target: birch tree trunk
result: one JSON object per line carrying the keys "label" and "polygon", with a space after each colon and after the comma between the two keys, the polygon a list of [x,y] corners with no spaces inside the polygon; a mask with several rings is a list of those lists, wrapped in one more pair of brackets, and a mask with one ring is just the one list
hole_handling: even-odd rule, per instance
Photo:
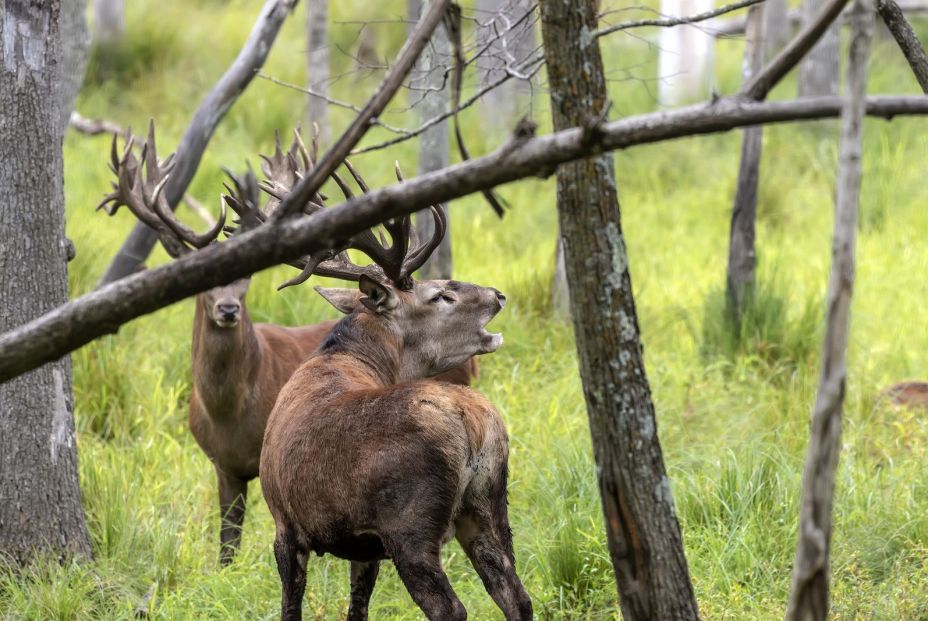
{"label": "birch tree trunk", "polygon": [[835,200],[835,220],[821,374],[810,430],[810,440],[804,469],[797,548],[787,615],[787,621],[818,621],[826,619],[829,605],[830,556],[835,476],[841,444],[841,429],[846,379],[846,355],[855,267],[855,250],[861,178],[861,157],[868,61],[874,21],[874,7],[871,0],[854,0],[852,11],[852,30],[848,72],[849,93],[842,116],[842,129],[839,151],[839,166]]}
{"label": "birch tree trunk", "polygon": [[[5,0],[5,10],[0,13],[0,40],[7,42],[0,51],[0,233],[0,333],[67,302],[67,265],[69,244],[65,238],[62,145],[65,128],[62,107],[73,105],[76,81],[64,77],[63,38],[74,33],[62,29],[67,19],[73,24],[83,20],[83,3],[73,0],[36,3],[23,0]],[[91,551],[79,490],[73,411],[70,357],[65,357],[0,385],[0,554],[25,565],[38,554],[48,552],[62,558],[73,554],[89,555]]]}
{"label": "birch tree trunk", "polygon": [[[836,20],[826,31],[818,42],[804,58],[800,66],[798,92],[800,97],[832,95],[837,95],[839,87],[840,20]],[[803,0],[802,4],[803,16],[803,23],[810,21],[826,0]]]}
{"label": "birch tree trunk", "polygon": [[112,46],[121,42],[125,33],[125,11],[124,0],[94,0],[94,43],[103,46]]}
{"label": "birch tree trunk", "polygon": [[[623,617],[626,621],[698,619],[698,613],[657,432],[655,415],[646,373],[620,218],[612,156],[604,154],[559,167],[557,181],[559,218],[579,362],[590,425],[610,554],[616,577]],[[597,27],[597,0],[544,0],[540,3],[543,38],[550,86],[552,114],[556,130],[590,123],[589,115],[601,115],[608,100],[599,43],[583,36]]]}
{"label": "birch tree trunk", "polygon": [[[663,106],[676,106],[696,100],[707,99],[713,84],[714,37],[706,32],[706,22],[698,25],[683,25],[660,29],[659,38],[658,81],[658,101]],[[713,8],[713,0],[661,0],[661,13],[666,16],[677,17],[705,12]]]}
{"label": "birch tree trunk", "polygon": [[308,96],[306,115],[307,129],[312,129],[314,122],[319,126],[319,137],[321,145],[328,145],[331,135],[328,113],[328,102],[323,98],[328,96],[329,70],[328,11],[328,0],[307,0],[307,86],[322,97]]}
{"label": "birch tree trunk", "polygon": [[[441,114],[447,110],[449,99],[449,88],[444,76],[443,66],[447,64],[450,54],[450,45],[446,30],[440,26],[434,33],[429,46],[424,50],[419,63],[419,85],[429,89],[439,89],[427,92],[418,107],[423,122]],[[419,136],[419,156],[418,171],[420,175],[445,168],[449,161],[449,121],[445,120],[431,127]],[[419,271],[420,277],[424,279],[450,279],[452,274],[452,255],[450,221],[445,236],[439,245]],[[433,235],[434,225],[433,218],[427,210],[418,213],[415,220],[416,230],[421,240]],[[424,10],[428,5],[428,0],[419,5]]]}
{"label": "birch tree trunk", "polygon": [[[763,127],[759,125],[743,129],[740,167],[731,220],[729,251],[727,267],[727,293],[728,309],[735,328],[739,330],[743,312],[753,296],[756,266],[755,227],[763,133]],[[761,67],[765,48],[762,32],[764,28],[766,7],[761,4],[752,6],[747,17],[745,46],[743,66],[743,80],[746,85]]]}
{"label": "birch tree trunk", "polygon": [[787,0],[765,0],[764,4],[763,47],[764,58],[769,60],[786,44],[790,37],[791,31],[789,16],[789,9]]}

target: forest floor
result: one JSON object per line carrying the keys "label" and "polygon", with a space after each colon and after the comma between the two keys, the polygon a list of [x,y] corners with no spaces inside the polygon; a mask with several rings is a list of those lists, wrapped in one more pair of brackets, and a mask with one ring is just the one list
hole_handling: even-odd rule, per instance
{"label": "forest floor", "polygon": [[[625,236],[659,431],[699,605],[705,619],[782,619],[793,560],[800,479],[817,379],[824,292],[829,268],[837,123],[769,127],[765,132],[758,218],[759,296],[744,334],[734,338],[721,319],[729,220],[741,141],[737,131],[617,152],[615,158]],[[153,619],[275,619],[280,589],[272,552],[273,525],[256,482],[251,487],[242,553],[229,568],[217,565],[218,508],[212,468],[186,428],[192,304],[189,300],[133,322],[73,355],[81,482],[94,553],[92,563],[39,563],[23,576],[0,570],[0,619],[126,619],[154,583]],[[928,415],[892,408],[877,399],[884,387],[906,379],[928,379],[928,186],[925,182],[926,119],[899,119],[866,122],[857,281],[854,293],[844,436],[835,503],[832,607],[835,619],[927,619],[928,610]],[[507,339],[499,352],[483,358],[477,387],[497,405],[511,432],[510,509],[518,567],[540,619],[619,619],[616,590],[605,544],[586,417],[570,326],[553,318],[550,297],[556,221],[554,180],[529,180],[500,189],[512,207],[501,221],[478,196],[455,201],[451,209],[455,277],[502,289],[512,302],[493,324]],[[153,116],[163,153],[177,142],[196,104],[238,50],[258,9],[254,1],[131,2],[124,58],[95,62],[78,103],[80,113],[143,129]],[[70,279],[74,296],[90,290],[133,223],[127,212],[110,219],[93,209],[109,186],[108,139],[69,133],[66,140],[67,229],[77,248]],[[305,108],[301,94],[258,78],[218,129],[190,192],[212,209],[221,190],[221,164],[237,169],[271,148],[275,128],[288,133]],[[615,117],[654,110],[656,50],[637,31],[603,40]],[[334,312],[308,287],[274,291],[289,271],[280,268],[255,276],[248,300],[253,319],[293,325],[334,317]],[[305,618],[341,619],[348,605],[348,564],[329,557],[310,559]],[[501,618],[456,542],[444,550],[446,571],[473,620]],[[304,81],[303,3],[286,26],[266,68],[266,73],[298,84]],[[877,39],[870,90],[875,93],[914,93],[918,89],[893,42]],[[371,619],[420,619],[420,615],[388,562],[372,598]],[[415,141],[355,159],[374,185],[389,183],[395,158],[412,174],[416,160]],[[506,140],[507,127],[491,128],[486,111],[472,109],[461,116],[472,153],[484,153]],[[742,41],[719,42],[716,59],[720,93],[737,89]],[[388,1],[372,15],[359,0],[332,4],[333,19],[397,19],[406,3]],[[333,95],[361,104],[380,75],[346,75],[333,83]],[[375,23],[379,55],[393,55],[406,31],[403,23]],[[334,23],[333,44],[350,51],[360,25]],[[534,113],[542,132],[551,131],[543,82],[535,92]],[[335,132],[350,120],[350,111],[333,110]],[[348,56],[332,51],[336,72],[350,69]],[[787,80],[773,97],[792,98],[796,84]],[[412,127],[413,116],[397,112],[388,119]],[[378,129],[366,144],[388,136]],[[159,248],[152,263],[169,260]]]}

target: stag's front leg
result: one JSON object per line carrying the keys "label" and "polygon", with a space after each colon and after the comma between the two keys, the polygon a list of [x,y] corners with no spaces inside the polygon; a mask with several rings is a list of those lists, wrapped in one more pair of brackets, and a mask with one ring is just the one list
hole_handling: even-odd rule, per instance
{"label": "stag's front leg", "polygon": [[301,607],[306,585],[306,573],[307,553],[299,547],[295,536],[291,530],[278,524],[274,545],[274,553],[282,585],[281,621],[301,621]]}
{"label": "stag's front leg", "polygon": [[247,482],[227,474],[216,467],[218,483],[221,518],[220,539],[220,566],[225,566],[230,563],[240,546],[242,527],[245,515],[247,494]]}
{"label": "stag's front leg", "polygon": [[370,599],[379,571],[379,561],[363,562],[351,561],[351,593],[347,621],[368,621],[368,607]]}

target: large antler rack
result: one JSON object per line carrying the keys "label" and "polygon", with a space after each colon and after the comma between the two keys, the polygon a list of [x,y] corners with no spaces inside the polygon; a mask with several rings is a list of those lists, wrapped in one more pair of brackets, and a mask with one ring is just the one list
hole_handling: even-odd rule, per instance
{"label": "large antler rack", "polygon": [[118,150],[118,135],[113,137],[110,167],[118,179],[113,184],[113,192],[107,194],[97,208],[105,210],[109,215],[114,215],[123,204],[142,222],[156,231],[166,251],[175,258],[204,247],[215,241],[224,226],[226,215],[225,206],[221,204],[221,214],[214,226],[207,232],[199,234],[178,219],[162,193],[174,165],[174,153],[163,160],[157,158],[154,122],[150,121],[147,139],[142,145],[138,159],[133,150],[136,138],[129,132],[121,157]]}
{"label": "large antler rack", "polygon": [[[387,220],[382,226],[391,239],[389,245],[381,232],[379,237],[371,230],[367,230],[335,248],[319,250],[288,264],[301,269],[301,274],[280,285],[279,289],[304,283],[312,274],[356,281],[365,275],[381,282],[390,281],[401,289],[412,288],[412,273],[422,266],[441,241],[446,231],[446,216],[440,207],[432,206],[430,210],[434,219],[434,234],[427,240],[420,244],[409,216]],[[278,133],[273,156],[263,156],[262,170],[267,178],[258,185],[250,169],[242,179],[231,174],[232,186],[225,185],[229,194],[223,198],[239,217],[240,228],[245,229],[265,221],[294,186],[315,165],[318,151],[318,128],[314,133],[310,150],[306,149],[299,130],[295,129],[293,144],[287,152],[283,151]],[[326,197],[319,192],[302,210],[304,214],[311,215],[324,208]],[[357,170],[346,160],[344,165],[362,193],[369,193],[369,187]],[[369,265],[357,265],[351,261],[347,253],[349,249],[359,250],[375,262]],[[331,177],[347,200],[354,196],[352,189],[338,173],[333,173]],[[259,208],[256,189],[259,185],[270,197],[263,210]],[[395,169],[398,182],[404,181],[398,162]]]}

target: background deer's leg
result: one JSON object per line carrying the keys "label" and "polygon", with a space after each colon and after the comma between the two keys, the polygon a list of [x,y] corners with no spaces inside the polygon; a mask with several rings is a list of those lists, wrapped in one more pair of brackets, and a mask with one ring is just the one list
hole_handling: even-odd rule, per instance
{"label": "background deer's leg", "polygon": [[229,564],[240,546],[242,526],[244,520],[247,495],[247,482],[226,474],[217,467],[216,469],[218,484],[221,517],[220,540],[220,564],[224,566]]}
{"label": "background deer's leg", "polygon": [[274,545],[274,553],[282,585],[281,621],[300,621],[302,601],[306,585],[306,571],[307,555],[306,551],[300,549],[295,536],[291,530],[278,524]]}
{"label": "background deer's leg", "polygon": [[423,541],[424,537],[419,533],[405,533],[391,538],[385,542],[387,551],[393,561],[399,575],[413,599],[430,621],[463,621],[467,619],[467,613],[463,605],[454,592],[441,566],[440,557],[440,535],[430,540]]}
{"label": "background deer's leg", "polygon": [[368,607],[370,599],[379,571],[379,561],[366,562],[352,562],[351,563],[351,594],[347,621],[368,621]]}

